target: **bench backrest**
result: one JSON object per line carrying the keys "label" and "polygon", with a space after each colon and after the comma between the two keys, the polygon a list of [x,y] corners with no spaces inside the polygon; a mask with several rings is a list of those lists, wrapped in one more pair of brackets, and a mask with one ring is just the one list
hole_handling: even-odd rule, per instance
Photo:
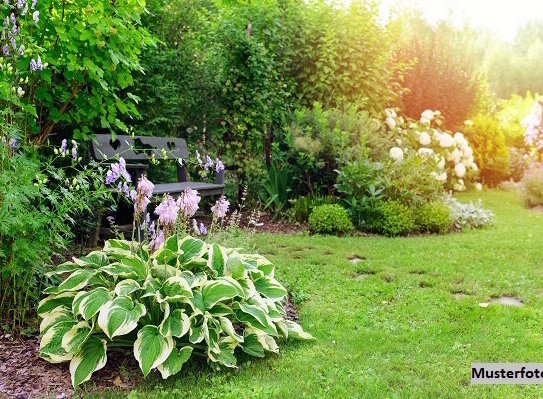
{"label": "bench backrest", "polygon": [[102,160],[114,158],[117,155],[128,161],[139,160],[149,160],[153,151],[157,159],[163,159],[163,148],[166,152],[167,159],[175,160],[179,158],[186,159],[189,155],[185,139],[180,138],[166,137],[137,136],[133,137],[128,135],[117,135],[114,140],[110,134],[97,134],[91,145],[91,155],[97,160]]}

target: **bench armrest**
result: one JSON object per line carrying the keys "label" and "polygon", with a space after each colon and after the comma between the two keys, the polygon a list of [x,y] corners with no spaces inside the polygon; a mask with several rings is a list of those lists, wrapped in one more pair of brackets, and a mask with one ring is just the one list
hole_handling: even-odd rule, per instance
{"label": "bench armrest", "polygon": [[225,171],[223,170],[216,175],[214,183],[217,184],[224,184],[225,176]]}

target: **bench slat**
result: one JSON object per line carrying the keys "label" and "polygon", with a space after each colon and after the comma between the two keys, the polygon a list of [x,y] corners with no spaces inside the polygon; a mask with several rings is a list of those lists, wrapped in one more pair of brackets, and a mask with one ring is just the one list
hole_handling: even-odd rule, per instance
{"label": "bench slat", "polygon": [[216,184],[197,182],[180,182],[178,183],[170,183],[156,184],[153,191],[153,195],[159,196],[168,193],[174,196],[184,191],[187,187],[198,191],[201,196],[218,195],[222,194],[224,190],[224,184]]}
{"label": "bench slat", "polygon": [[126,135],[117,135],[114,141],[110,134],[97,134],[94,141],[91,144],[91,154],[97,160],[104,160],[112,158],[118,155],[128,161],[140,160],[144,161],[150,159],[153,152],[157,159],[163,159],[163,154],[162,149],[166,150],[166,155],[168,159],[175,160],[179,158],[186,159],[189,155],[185,139],[180,138],[166,137],[137,136],[133,137]]}

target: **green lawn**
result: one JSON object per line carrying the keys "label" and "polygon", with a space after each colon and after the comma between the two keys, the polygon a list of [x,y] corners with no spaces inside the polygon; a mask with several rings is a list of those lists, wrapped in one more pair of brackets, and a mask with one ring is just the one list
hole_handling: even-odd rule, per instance
{"label": "green lawn", "polygon": [[[278,279],[305,300],[299,307],[302,326],[316,337],[316,342],[282,344],[280,355],[244,364],[235,372],[213,373],[204,367],[195,367],[165,382],[152,377],[141,392],[132,392],[129,397],[174,398],[296,398],[300,397],[323,398],[474,398],[495,397],[522,398],[543,396],[543,386],[470,386],[470,363],[477,361],[515,362],[543,362],[543,247],[543,213],[524,209],[514,193],[488,192],[461,196],[460,200],[481,198],[496,214],[495,227],[450,235],[401,238],[364,237],[343,238],[297,235],[257,235],[255,239],[258,250],[276,262]],[[485,309],[478,304],[500,295],[518,296],[527,306],[518,308],[493,304]],[[366,259],[355,265],[347,259],[354,255]],[[468,295],[457,300],[455,292],[463,292]],[[354,279],[364,271],[369,274]],[[126,397],[126,393],[112,394]]]}

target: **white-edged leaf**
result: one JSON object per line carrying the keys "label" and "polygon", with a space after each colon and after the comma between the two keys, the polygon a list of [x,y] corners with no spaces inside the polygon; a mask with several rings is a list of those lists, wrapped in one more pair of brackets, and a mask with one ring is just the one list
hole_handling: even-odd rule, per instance
{"label": "white-edged leaf", "polygon": [[183,261],[184,263],[188,261],[193,258],[200,258],[205,254],[206,250],[206,246],[203,240],[196,239],[190,236],[188,236],[180,240],[178,244],[179,245],[179,249],[183,251]]}
{"label": "white-edged leaf", "polygon": [[169,302],[180,302],[188,298],[191,298],[193,295],[191,288],[187,281],[181,276],[174,276],[167,279],[162,285],[160,291],[162,295],[162,299],[157,300],[160,302],[166,301]]}
{"label": "white-edged leaf", "polygon": [[170,376],[177,374],[181,369],[184,363],[188,361],[192,353],[193,349],[191,346],[184,346],[178,350],[175,348],[173,349],[167,359],[161,364],[157,368],[161,374],[163,379],[166,379]]}
{"label": "white-edged leaf", "polygon": [[249,334],[245,335],[243,344],[241,346],[243,351],[248,354],[252,356],[263,358],[265,355],[264,347],[262,345],[259,341],[257,334]]}
{"label": "white-edged leaf", "polygon": [[78,269],[65,279],[58,287],[57,292],[60,293],[67,291],[78,291],[85,287],[90,279],[96,274],[96,270],[88,269]]}
{"label": "white-edged leaf", "polygon": [[86,321],[81,321],[75,325],[67,332],[66,332],[62,338],[62,347],[66,352],[77,353],[83,344],[87,339],[90,335],[92,330],[92,326]]}
{"label": "white-edged leaf", "polygon": [[94,372],[104,367],[107,361],[106,341],[102,339],[93,336],[88,339],[77,353],[72,359],[69,367],[71,375],[72,384],[74,388],[84,382],[89,380]]}
{"label": "white-edged leaf", "polygon": [[313,340],[314,338],[312,335],[304,331],[303,330],[301,326],[294,322],[289,320],[285,320],[285,324],[287,325],[289,336],[290,337],[300,340]]}
{"label": "white-edged leaf", "polygon": [[98,287],[89,291],[81,291],[74,298],[72,306],[72,311],[74,315],[80,314],[85,320],[89,320],[96,315],[105,304],[111,299],[111,295],[108,289],[104,287]]}
{"label": "white-edged leaf", "polygon": [[237,296],[243,296],[243,289],[234,279],[224,277],[214,280],[209,280],[203,285],[202,294],[203,302],[206,309],[209,309],[219,302],[232,299]]}
{"label": "white-edged leaf", "polygon": [[254,281],[255,289],[262,295],[273,300],[282,300],[287,294],[286,290],[278,281],[273,278],[269,277],[264,277]]}
{"label": "white-edged leaf", "polygon": [[238,320],[266,333],[272,335],[277,336],[277,330],[273,322],[266,313],[263,309],[256,305],[250,305],[248,304],[238,303],[239,308],[236,312],[236,316]]}
{"label": "white-edged leaf", "polygon": [[70,360],[74,354],[65,351],[62,347],[62,338],[76,323],[75,319],[71,321],[61,321],[49,327],[41,339],[40,344],[40,350],[39,352],[40,356],[52,363],[58,363]]}
{"label": "white-edged leaf", "polygon": [[148,375],[150,371],[163,363],[168,358],[174,347],[174,342],[172,337],[165,337],[160,334],[157,327],[152,325],[147,325],[138,331],[137,338],[134,344],[134,355],[139,364],[144,376]]}
{"label": "white-edged leaf", "polygon": [[228,318],[224,317],[219,317],[219,319],[222,331],[232,338],[233,339],[240,343],[244,341],[243,336],[242,336],[236,333],[235,329],[232,323]]}
{"label": "white-edged leaf", "polygon": [[136,281],[132,279],[121,280],[115,287],[114,293],[118,296],[128,296],[134,292],[135,292],[141,289],[141,288],[140,284]]}
{"label": "white-edged leaf", "polygon": [[[160,325],[159,328],[160,333],[164,336],[172,336],[178,338],[185,335],[189,331],[190,327],[190,322],[189,318],[186,313],[184,313],[182,309],[174,309],[171,313],[168,309],[165,313],[165,318]],[[169,309],[169,306],[166,307]]]}
{"label": "white-edged leaf", "polygon": [[44,298],[39,302],[37,312],[40,316],[51,311],[59,306],[63,306],[69,309],[72,307],[72,302],[77,293],[73,292],[65,292],[63,293],[50,295]]}
{"label": "white-edged leaf", "polygon": [[127,334],[136,328],[139,319],[146,314],[146,307],[140,303],[134,302],[130,297],[117,297],[103,306],[100,310],[98,318],[98,325],[107,336],[111,339],[116,336],[119,336]]}
{"label": "white-edged leaf", "polygon": [[40,324],[40,334],[44,334],[49,327],[61,321],[74,321],[74,317],[71,311],[64,306],[60,305],[54,309],[49,312],[42,314],[41,317],[43,318]]}
{"label": "white-edged leaf", "polygon": [[227,258],[226,252],[224,248],[215,243],[210,245],[208,252],[208,257],[207,266],[216,273],[216,276],[223,276],[224,274]]}

